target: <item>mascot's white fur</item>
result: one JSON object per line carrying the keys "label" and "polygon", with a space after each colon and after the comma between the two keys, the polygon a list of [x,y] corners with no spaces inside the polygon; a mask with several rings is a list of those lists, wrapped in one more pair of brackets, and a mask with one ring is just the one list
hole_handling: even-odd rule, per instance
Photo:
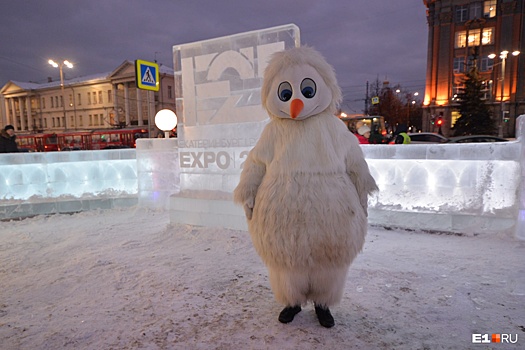
{"label": "mascot's white fur", "polygon": [[279,315],[279,321],[289,323],[308,301],[313,301],[320,324],[331,328],[335,322],[328,308],[341,300],[348,268],[363,246],[367,229],[367,196],[378,189],[370,172],[357,139],[335,115],[342,96],[333,69],[317,51],[306,46],[279,52],[273,55],[265,71],[262,89],[262,104],[269,114],[270,121],[244,164],[239,184],[234,191],[234,201],[244,207],[253,244],[268,269],[270,282],[276,300],[286,305]]}

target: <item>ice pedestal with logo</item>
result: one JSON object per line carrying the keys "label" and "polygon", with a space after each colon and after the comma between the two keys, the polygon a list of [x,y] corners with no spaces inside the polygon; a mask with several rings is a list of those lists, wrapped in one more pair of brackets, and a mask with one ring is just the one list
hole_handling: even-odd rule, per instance
{"label": "ice pedestal with logo", "polygon": [[238,182],[243,163],[249,151],[255,144],[268,120],[268,116],[261,106],[260,90],[264,70],[271,55],[275,52],[289,48],[299,46],[299,29],[294,24],[282,26],[176,46],[173,47],[176,86],[177,114],[182,120],[178,127],[178,140],[180,176],[180,192],[170,197],[170,212],[172,222],[215,226],[238,229],[246,229],[246,223],[242,209],[232,204],[232,192]]}

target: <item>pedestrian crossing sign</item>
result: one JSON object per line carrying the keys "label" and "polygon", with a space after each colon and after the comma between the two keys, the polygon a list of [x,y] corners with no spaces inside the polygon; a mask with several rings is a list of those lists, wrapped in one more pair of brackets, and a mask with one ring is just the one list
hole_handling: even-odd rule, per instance
{"label": "pedestrian crossing sign", "polygon": [[136,60],[135,63],[136,80],[136,84],[137,88],[147,90],[155,91],[159,91],[159,67],[157,63],[150,62],[142,60]]}

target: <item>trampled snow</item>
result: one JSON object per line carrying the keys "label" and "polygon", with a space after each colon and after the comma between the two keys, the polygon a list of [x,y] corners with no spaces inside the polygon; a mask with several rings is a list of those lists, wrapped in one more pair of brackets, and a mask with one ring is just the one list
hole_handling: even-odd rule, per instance
{"label": "trampled snow", "polygon": [[431,234],[419,231],[401,231],[370,227],[364,250],[351,266],[342,303],[332,308],[337,325],[329,330],[319,325],[311,304],[307,305],[291,324],[282,325],[276,318],[282,307],[273,300],[265,268],[253,249],[248,232],[170,224],[168,211],[134,207],[130,208],[36,217],[18,221],[0,222],[0,340],[1,349],[341,349],[451,349],[484,348],[488,345],[472,344],[472,334],[511,334],[518,337],[517,344],[487,344],[496,349],[516,349],[525,347],[525,242],[508,235],[455,236]]}

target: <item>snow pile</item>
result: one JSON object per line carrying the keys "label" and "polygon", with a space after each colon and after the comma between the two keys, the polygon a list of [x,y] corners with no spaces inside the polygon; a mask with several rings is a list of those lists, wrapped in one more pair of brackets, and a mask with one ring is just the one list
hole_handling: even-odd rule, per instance
{"label": "snow pile", "polygon": [[3,349],[313,349],[317,348],[346,349],[447,349],[472,348],[472,333],[510,333],[519,335],[518,344],[508,348],[521,348],[525,342],[525,315],[522,310],[525,299],[525,243],[505,235],[481,236],[452,236],[370,228],[364,251],[351,267],[342,304],[332,309],[336,322],[335,328],[327,329],[318,324],[312,305],[307,305],[291,324],[281,325],[276,319],[282,307],[273,300],[265,268],[254,251],[247,232],[170,224],[168,211],[132,208],[37,217],[20,221],[1,222],[0,231],[0,341]]}

